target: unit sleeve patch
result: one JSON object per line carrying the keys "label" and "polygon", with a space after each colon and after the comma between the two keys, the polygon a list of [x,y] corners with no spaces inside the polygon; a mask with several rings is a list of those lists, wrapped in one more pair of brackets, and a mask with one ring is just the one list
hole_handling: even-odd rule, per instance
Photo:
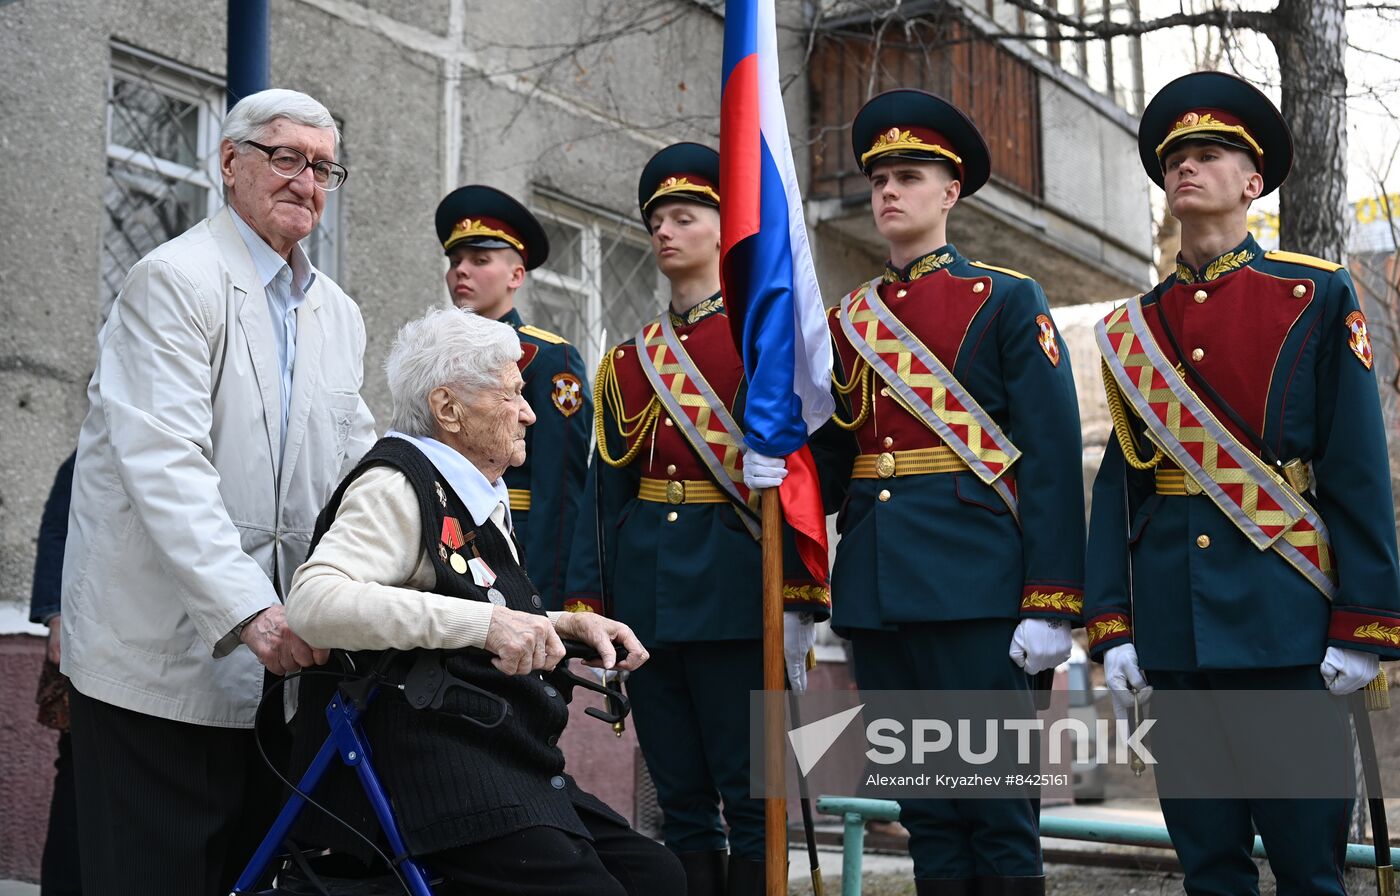
{"label": "unit sleeve patch", "polygon": [[1348,331],[1348,345],[1352,352],[1369,371],[1373,366],[1373,352],[1367,328],[1367,324],[1364,314],[1359,310],[1351,312],[1344,321]]}
{"label": "unit sleeve patch", "polygon": [[557,410],[566,417],[570,417],[581,409],[583,395],[581,382],[578,377],[568,371],[556,373],[552,379],[552,390],[551,395],[552,403]]}
{"label": "unit sleeve patch", "polygon": [[1039,314],[1036,318],[1036,325],[1039,331],[1038,340],[1040,346],[1052,365],[1057,367],[1061,359],[1061,355],[1053,322],[1047,314]]}

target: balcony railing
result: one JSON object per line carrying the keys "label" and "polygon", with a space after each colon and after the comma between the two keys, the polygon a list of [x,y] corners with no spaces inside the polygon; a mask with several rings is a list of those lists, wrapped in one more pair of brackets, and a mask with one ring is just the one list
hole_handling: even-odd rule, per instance
{"label": "balcony railing", "polygon": [[989,146],[994,180],[1037,200],[1043,197],[1039,85],[1037,70],[987,38],[954,11],[946,9],[906,21],[865,22],[824,29],[815,40],[810,66],[812,195],[821,199],[865,195],[869,189],[853,158],[850,145],[850,123],[863,103],[877,92],[897,87],[914,87],[942,95],[967,113],[981,130]]}

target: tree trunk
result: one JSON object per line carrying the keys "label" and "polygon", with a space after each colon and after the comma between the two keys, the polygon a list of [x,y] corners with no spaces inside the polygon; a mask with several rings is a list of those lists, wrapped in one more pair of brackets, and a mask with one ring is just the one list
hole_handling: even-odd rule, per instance
{"label": "tree trunk", "polygon": [[1280,248],[1340,261],[1344,258],[1348,233],[1347,192],[1346,74],[1345,69],[1346,29],[1344,0],[1279,0],[1271,39],[1276,49],[1281,77],[1281,112],[1293,131],[1295,155],[1291,174],[1280,191]]}

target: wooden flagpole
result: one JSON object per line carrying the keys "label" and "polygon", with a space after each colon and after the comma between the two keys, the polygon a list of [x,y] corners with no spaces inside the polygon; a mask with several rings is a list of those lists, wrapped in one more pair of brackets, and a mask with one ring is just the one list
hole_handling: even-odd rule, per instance
{"label": "wooden flagpole", "polygon": [[782,711],[784,690],[783,611],[782,589],[783,585],[782,517],[778,488],[768,488],[761,491],[762,536],[764,681],[764,727],[765,789],[770,796],[765,798],[766,896],[787,896],[787,842],[784,767],[784,715]]}

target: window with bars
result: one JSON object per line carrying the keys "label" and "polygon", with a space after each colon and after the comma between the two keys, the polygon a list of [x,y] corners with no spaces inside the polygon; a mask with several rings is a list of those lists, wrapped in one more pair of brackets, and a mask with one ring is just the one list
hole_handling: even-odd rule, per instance
{"label": "window with bars", "polygon": [[[225,94],[223,84],[209,75],[126,45],[113,45],[107,105],[107,174],[105,184],[101,269],[103,300],[108,303],[116,297],[130,267],[147,253],[218,210],[223,203],[218,153]],[[303,244],[313,263],[335,280],[339,274],[341,203],[339,191],[328,194],[322,222]],[[343,139],[339,155],[344,162]]]}
{"label": "window with bars", "polygon": [[101,271],[105,302],[115,298],[131,265],[154,248],[176,236],[219,208],[218,141],[223,92],[221,84],[205,75],[152,57],[132,48],[113,48],[107,109],[107,173],[104,191],[104,218]]}
{"label": "window with bars", "polygon": [[655,266],[647,236],[641,225],[618,216],[592,211],[557,197],[546,196],[537,201],[535,211],[551,242],[548,262],[531,273],[522,298],[527,322],[562,335],[578,348],[589,371],[595,369],[605,347],[633,337],[644,323],[657,315],[664,306],[661,275]]}

